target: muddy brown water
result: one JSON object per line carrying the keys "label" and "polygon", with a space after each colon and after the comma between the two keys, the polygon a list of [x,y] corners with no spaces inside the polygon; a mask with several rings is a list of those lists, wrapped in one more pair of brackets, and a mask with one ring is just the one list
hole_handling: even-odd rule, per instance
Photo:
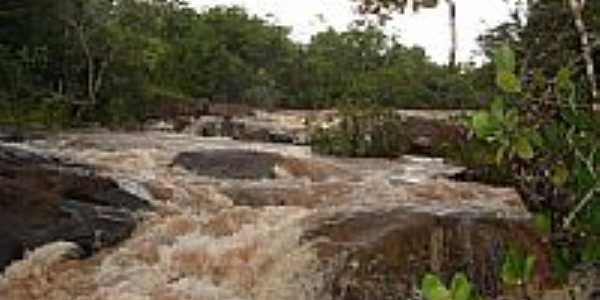
{"label": "muddy brown water", "polygon": [[[414,296],[419,280],[425,272],[436,272],[447,278],[456,271],[467,272],[481,291],[490,295],[500,294],[498,267],[506,245],[514,243],[540,254],[538,266],[542,274],[546,271],[545,245],[529,224],[529,218],[515,190],[470,183],[453,182],[447,177],[461,170],[440,160],[408,157],[399,160],[355,159],[338,159],[313,155],[308,148],[279,144],[252,143],[165,133],[117,134],[113,133],[63,135],[54,142],[39,141],[23,147],[60,156],[71,161],[95,166],[99,172],[116,180],[132,193],[148,199],[157,209],[139,217],[143,220],[130,240],[84,261],[72,261],[50,253],[64,251],[64,246],[49,246],[8,268],[0,281],[0,299],[128,299],[408,299]],[[543,277],[536,282],[540,288],[544,285]]]}

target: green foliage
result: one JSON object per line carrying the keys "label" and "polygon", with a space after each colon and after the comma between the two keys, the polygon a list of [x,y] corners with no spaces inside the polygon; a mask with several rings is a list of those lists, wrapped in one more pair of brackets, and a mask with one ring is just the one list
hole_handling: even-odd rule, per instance
{"label": "green foliage", "polygon": [[[469,123],[475,139],[472,143],[476,145],[484,145],[486,150],[495,153],[495,162],[497,170],[510,170],[511,183],[518,187],[527,205],[537,216],[535,220],[537,225],[549,238],[555,248],[554,261],[558,277],[563,277],[568,270],[578,263],[600,260],[600,229],[600,207],[598,203],[600,187],[600,156],[596,154],[600,148],[600,123],[596,115],[585,104],[584,93],[579,92],[580,88],[574,83],[570,69],[561,67],[552,78],[548,79],[539,71],[525,86],[512,81],[519,77],[506,72],[516,69],[515,55],[506,45],[496,52],[497,74],[514,79],[500,79],[497,83],[502,95],[497,98],[487,110],[476,113]],[[510,252],[503,268],[503,278],[509,284],[524,284],[527,280],[535,259]],[[481,160],[484,164],[490,160]]]}
{"label": "green foliage", "polygon": [[505,44],[497,48],[495,55],[494,61],[496,65],[497,73],[505,73],[514,74],[516,70],[516,57],[514,52],[508,44]]}
{"label": "green foliage", "polygon": [[[477,138],[484,140],[492,145],[495,149],[495,161],[498,165],[502,164],[505,160],[511,160],[517,158],[524,160],[530,160],[534,158],[534,146],[539,139],[539,135],[535,129],[525,127],[522,119],[516,106],[510,107],[504,97],[497,96],[495,100],[491,103],[489,110],[477,112],[472,117],[470,126]],[[497,68],[498,79],[497,84],[500,89],[508,95],[521,92],[521,86],[517,76],[513,73],[516,65],[514,52],[506,44],[497,50],[495,59]]]}
{"label": "green foliage", "polygon": [[402,121],[398,115],[392,110],[375,105],[371,105],[366,107],[359,105],[349,105],[339,109],[339,122],[328,128],[317,128],[311,138],[313,150],[319,153],[338,156],[361,157],[396,157],[403,154],[408,150],[409,146],[408,140],[402,127]]}
{"label": "green foliage", "polygon": [[537,230],[542,234],[547,236],[551,234],[552,230],[552,221],[549,215],[545,213],[539,212],[541,213],[536,213],[534,216],[534,225]]}
{"label": "green foliage", "polygon": [[482,299],[477,294],[466,276],[461,273],[456,273],[453,278],[449,288],[444,285],[440,278],[432,274],[426,274],[423,279],[421,285],[421,290],[425,300],[477,300]]}
{"label": "green foliage", "polygon": [[[547,78],[554,77],[564,66],[569,66],[574,76],[573,81],[582,87],[586,85],[584,60],[580,59],[580,43],[579,34],[573,21],[573,15],[568,1],[532,1],[527,10],[527,17],[525,21],[522,14],[514,14],[512,19],[496,27],[480,37],[480,42],[487,56],[492,60],[499,44],[508,43],[516,53],[516,57],[521,58],[522,64],[516,64],[516,68],[526,68],[528,73],[532,74],[537,73]],[[587,1],[583,13],[585,24],[591,36],[597,36],[600,32],[600,1]],[[593,51],[594,60],[598,63],[600,57],[598,51]],[[596,62],[596,67],[600,66]]]}
{"label": "green foliage", "polygon": [[504,283],[508,285],[518,286],[522,286],[530,283],[534,276],[536,261],[536,257],[532,255],[528,255],[523,251],[513,246],[509,248],[505,255],[502,267],[501,276]]}
{"label": "green foliage", "polygon": [[421,108],[434,107],[477,107],[481,105],[479,98],[486,91],[475,68],[466,69],[462,72],[452,72],[431,62],[422,49],[404,47],[375,26],[355,26],[344,32],[331,30],[317,34],[307,46],[295,43],[289,37],[290,30],[249,14],[240,7],[215,7],[199,12],[179,0],[121,1],[88,0],[38,1],[27,0],[17,5],[13,2],[0,6],[0,17],[5,25],[0,28],[0,96],[4,102],[20,106],[33,105],[23,110],[32,110],[41,105],[39,95],[58,95],[66,106],[65,123],[74,124],[99,121],[103,123],[141,122],[157,101],[144,98],[155,88],[189,97],[248,104],[263,107],[328,108],[342,105],[350,99],[371,102],[384,106]]}

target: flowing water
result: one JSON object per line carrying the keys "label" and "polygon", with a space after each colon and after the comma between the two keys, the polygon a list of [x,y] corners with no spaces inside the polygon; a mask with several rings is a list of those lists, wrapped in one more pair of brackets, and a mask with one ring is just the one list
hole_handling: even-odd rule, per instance
{"label": "flowing water", "polygon": [[[343,292],[332,293],[332,281],[339,281],[338,271],[349,265],[337,246],[350,245],[355,248],[364,243],[378,244],[378,234],[389,240],[387,233],[399,230],[398,222],[415,223],[413,217],[401,218],[397,216],[465,216],[469,220],[484,217],[489,220],[526,220],[528,216],[514,191],[446,180],[447,176],[461,170],[440,160],[409,157],[395,161],[371,159],[335,159],[312,155],[309,148],[279,144],[250,143],[163,133],[118,134],[114,133],[64,135],[51,142],[36,142],[25,147],[53,154],[75,162],[93,165],[104,175],[116,178],[125,189],[152,202],[158,209],[140,216],[140,226],[131,238],[114,249],[106,250],[88,260],[69,260],[63,254],[72,252],[72,244],[60,243],[35,250],[28,258],[9,267],[0,281],[0,299],[154,300],[197,299],[250,299],[263,300],[344,298]],[[182,153],[188,153],[188,164],[176,163]],[[237,179],[236,171],[258,175]]]}

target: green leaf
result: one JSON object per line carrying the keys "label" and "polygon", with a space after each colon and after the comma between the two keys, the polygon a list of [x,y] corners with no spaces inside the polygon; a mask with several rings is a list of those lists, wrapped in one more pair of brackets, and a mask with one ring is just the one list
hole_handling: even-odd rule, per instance
{"label": "green leaf", "polygon": [[511,74],[515,72],[516,68],[516,61],[515,54],[508,44],[504,44],[495,51],[495,56],[494,60],[497,68],[497,72],[511,73]]}
{"label": "green leaf", "polygon": [[568,247],[562,247],[564,248],[553,249],[552,254],[552,258],[553,274],[558,278],[564,281],[568,278],[569,273],[573,270],[578,261],[577,255],[575,254],[575,250]]}
{"label": "green leaf", "polygon": [[504,118],[504,100],[500,97],[496,97],[492,103],[491,102],[491,106],[490,111],[492,116],[497,119],[500,120]]}
{"label": "green leaf", "polygon": [[519,136],[514,146],[515,148],[516,153],[519,158],[526,160],[532,159],[534,157],[534,153],[533,149],[529,140],[526,136]]}
{"label": "green leaf", "polygon": [[466,276],[462,273],[457,273],[453,278],[451,285],[452,300],[467,300],[471,299],[472,291],[472,287],[469,281]]}
{"label": "green leaf", "polygon": [[529,133],[529,138],[534,146],[541,148],[544,146],[544,141],[542,135],[536,130],[531,130]]}
{"label": "green leaf", "polygon": [[532,255],[528,255],[526,259],[524,266],[523,274],[523,278],[522,278],[525,283],[530,282],[533,278],[535,270],[536,258],[536,257]]}
{"label": "green leaf", "polygon": [[567,181],[569,176],[569,172],[566,167],[562,164],[558,164],[560,165],[555,166],[552,173],[551,181],[555,186],[560,187],[564,185]]}
{"label": "green leaf", "polygon": [[584,248],[582,252],[582,260],[587,263],[596,263],[600,261],[600,241],[590,238],[586,243]]}
{"label": "green leaf", "polygon": [[482,139],[487,138],[495,134],[499,128],[499,124],[488,112],[482,111],[473,115],[472,120],[472,127],[477,137]]}
{"label": "green leaf", "polygon": [[519,122],[519,114],[518,110],[514,109],[511,109],[506,112],[504,119],[504,125],[510,129],[514,129],[518,126]]}
{"label": "green leaf", "polygon": [[505,155],[508,147],[505,145],[501,145],[496,152],[495,161],[497,165],[501,165],[504,160]]}
{"label": "green leaf", "polygon": [[520,81],[515,74],[509,72],[501,71],[499,71],[496,78],[496,83],[499,88],[503,91],[507,93],[516,93],[521,92],[521,85]]}
{"label": "green leaf", "polygon": [[559,90],[569,90],[572,84],[571,77],[571,72],[569,68],[565,67],[561,68],[557,74],[556,79]]}
{"label": "green leaf", "polygon": [[551,219],[548,215],[541,213],[539,213],[534,215],[534,224],[535,228],[545,235],[549,235],[551,232],[552,226]]}
{"label": "green leaf", "polygon": [[426,300],[452,300],[450,292],[444,285],[438,277],[432,274],[427,274],[423,279],[422,283],[421,288],[423,295]]}
{"label": "green leaf", "polygon": [[510,248],[507,253],[504,259],[504,262],[502,266],[501,276],[504,283],[510,285],[522,285],[522,269],[520,265],[520,261],[522,260],[521,256],[514,248]]}

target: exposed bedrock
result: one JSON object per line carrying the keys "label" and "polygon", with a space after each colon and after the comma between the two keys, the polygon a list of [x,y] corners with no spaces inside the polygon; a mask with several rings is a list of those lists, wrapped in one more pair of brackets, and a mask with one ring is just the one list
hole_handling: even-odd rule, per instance
{"label": "exposed bedrock", "polygon": [[[515,189],[494,187],[471,182],[458,182],[448,179],[462,170],[439,159],[408,157],[393,160],[377,159],[341,159],[311,154],[308,148],[279,144],[253,143],[217,138],[204,138],[160,132],[144,134],[105,134],[68,136],[68,142],[57,144],[54,152],[94,166],[103,173],[145,184],[156,201],[155,212],[132,238],[115,248],[84,262],[85,268],[67,263],[68,270],[49,270],[55,280],[42,291],[65,291],[84,300],[109,299],[341,299],[348,300],[411,299],[425,272],[438,273],[447,281],[455,272],[465,272],[487,299],[503,293],[499,278],[504,254],[510,244],[537,256],[537,275],[533,288],[545,288],[549,282],[548,245],[530,224],[531,218]],[[148,204],[122,191],[114,181],[98,176],[90,167],[72,166],[9,147],[0,158],[0,204],[18,213],[0,213],[3,240],[0,250],[22,252],[18,245],[30,248],[49,240],[48,236],[74,241],[92,251],[103,244],[95,230],[108,232],[115,242],[127,236],[135,225],[134,211],[147,208]],[[5,291],[16,292],[23,281],[29,286],[36,286],[43,279],[6,280]],[[62,284],[62,278],[79,278],[79,285]],[[37,161],[22,168],[16,166],[18,161]],[[27,299],[62,299],[36,295]],[[11,253],[2,253],[3,257],[13,257]],[[5,199],[30,199],[24,202]]]}
{"label": "exposed bedrock", "polygon": [[438,274],[448,282],[455,272],[465,272],[478,289],[487,296],[496,296],[502,293],[501,267],[506,249],[510,246],[522,248],[537,256],[540,277],[537,284],[541,286],[547,283],[543,276],[549,272],[548,249],[526,220],[506,219],[491,215],[458,212],[446,215],[437,215],[417,209],[397,208],[389,210],[353,212],[341,212],[314,222],[313,229],[305,237],[310,240],[321,240],[317,244],[320,259],[333,270],[330,280],[330,292],[334,299],[410,299],[414,296],[422,278],[428,272]]}
{"label": "exposed bedrock", "polygon": [[0,145],[0,268],[2,270],[11,262],[22,257],[24,252],[54,241],[73,241],[81,247],[83,256],[91,255],[100,248],[113,245],[127,238],[135,228],[136,222],[135,212],[141,210],[150,208],[150,204],[121,189],[114,180],[96,175],[92,168],[84,166],[64,164],[58,160],[13,147]]}
{"label": "exposed bedrock", "polygon": [[[487,296],[494,297],[507,292],[502,290],[501,269],[506,251],[511,247],[517,247],[537,257],[538,276],[534,285],[541,288],[550,284],[549,248],[540,233],[533,228],[530,216],[525,209],[517,192],[509,188],[498,188],[470,182],[456,182],[446,179],[461,170],[434,159],[408,158],[396,161],[331,159],[323,160],[316,158],[296,159],[275,154],[241,151],[210,151],[181,154],[175,162],[201,175],[223,178],[219,189],[237,205],[250,207],[293,206],[313,209],[313,213],[305,220],[306,228],[303,241],[314,243],[323,268],[327,273],[329,294],[335,299],[410,299],[418,288],[421,279],[428,272],[437,273],[448,281],[457,271],[466,273],[479,290]],[[225,166],[229,173],[215,166]],[[256,179],[238,181],[226,179]]]}

